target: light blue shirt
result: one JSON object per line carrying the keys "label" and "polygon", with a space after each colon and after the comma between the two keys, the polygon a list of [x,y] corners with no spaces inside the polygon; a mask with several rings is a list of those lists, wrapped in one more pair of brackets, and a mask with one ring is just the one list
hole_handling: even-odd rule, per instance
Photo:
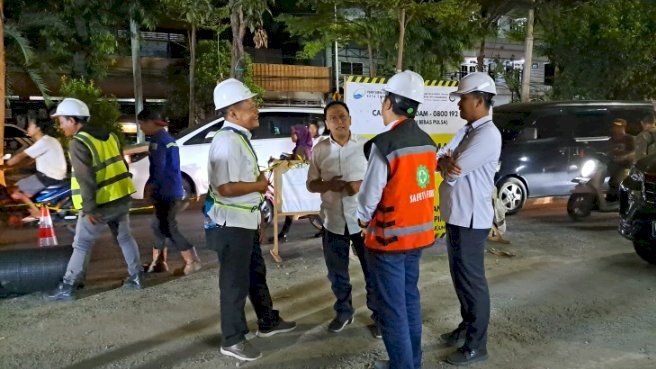
{"label": "light blue shirt", "polygon": [[457,145],[453,151],[452,156],[461,169],[461,174],[457,176],[445,175],[444,179],[439,188],[441,216],[446,223],[457,226],[478,229],[491,229],[494,215],[491,196],[494,184],[494,178],[501,152],[501,134],[492,121],[492,116],[488,115],[465,127],[465,133],[458,142],[453,141],[453,145]]}

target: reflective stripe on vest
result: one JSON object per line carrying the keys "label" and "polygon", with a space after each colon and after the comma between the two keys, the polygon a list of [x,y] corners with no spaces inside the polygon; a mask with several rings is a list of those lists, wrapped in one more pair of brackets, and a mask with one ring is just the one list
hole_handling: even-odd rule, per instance
{"label": "reflective stripe on vest", "polygon": [[436,165],[436,149],[434,145],[421,145],[400,148],[386,155],[389,166],[389,179],[383,191],[380,203],[369,225],[365,241],[366,247],[375,251],[386,252],[399,252],[412,250],[430,246],[434,243],[434,204],[435,188],[434,169]]}
{"label": "reflective stripe on vest", "polygon": [[[130,195],[136,191],[127,167],[120,153],[118,140],[114,134],[110,134],[110,136],[105,142],[97,139],[85,132],[79,132],[72,138],[81,142],[88,148],[92,158],[92,168],[96,174],[96,183],[97,187],[95,199],[96,204],[100,205],[123,198]],[[72,200],[75,209],[82,209],[83,201],[78,180],[73,169],[71,180]]]}
{"label": "reflective stripe on vest", "polygon": [[[258,205],[238,204],[226,204],[219,201],[216,197],[212,187],[210,184],[208,192],[209,197],[213,202],[214,206],[228,208],[241,211],[254,212],[258,210],[264,201],[264,195],[259,193],[260,199]],[[232,131],[240,138],[239,142],[252,156],[255,163],[254,168],[254,173],[256,180],[259,178],[260,173],[257,156],[252,146],[248,141],[248,138],[241,132],[235,129],[227,127],[224,127],[219,130],[216,135],[218,135],[224,132]]]}

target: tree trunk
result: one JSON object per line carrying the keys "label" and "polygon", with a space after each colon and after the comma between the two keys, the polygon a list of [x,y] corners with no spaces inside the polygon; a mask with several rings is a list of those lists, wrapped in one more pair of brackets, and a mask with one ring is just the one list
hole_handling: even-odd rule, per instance
{"label": "tree trunk", "polygon": [[397,57],[396,72],[401,72],[402,70],[403,60],[404,40],[406,24],[406,14],[405,9],[401,9],[401,12],[399,18],[399,44]]}
{"label": "tree trunk", "polygon": [[529,11],[527,23],[527,31],[525,43],[525,59],[523,71],[521,90],[521,102],[530,102],[530,84],[532,64],[533,39],[534,17],[534,0],[533,0]]}
{"label": "tree trunk", "polygon": [[230,18],[232,34],[232,41],[231,64],[230,76],[243,81],[244,63],[244,53],[243,40],[246,29],[246,24],[244,23],[243,12],[241,5],[235,5],[236,1],[230,0]]}
{"label": "tree trunk", "polygon": [[482,72],[485,70],[485,63],[484,65],[485,54],[486,40],[485,36],[483,36],[480,41],[479,50],[479,52],[477,56],[477,71]]}
{"label": "tree trunk", "polygon": [[[139,123],[137,116],[143,109],[142,75],[140,61],[140,34],[137,23],[134,19],[130,19],[130,27],[131,47],[133,74],[133,82],[135,105],[135,122]],[[145,136],[139,124],[137,124],[137,143],[141,143],[145,142]]]}
{"label": "tree trunk", "polygon": [[195,98],[194,94],[195,90],[195,75],[196,53],[196,37],[197,29],[196,25],[192,23],[191,26],[190,49],[189,79],[189,116],[188,127],[195,125]]}
{"label": "tree trunk", "polygon": [[[0,140],[3,144],[0,147],[0,164],[4,164],[3,155],[4,157],[4,137],[5,115],[5,61],[4,38],[4,15],[3,11],[4,5],[4,1],[0,0],[0,101],[1,105],[0,114]],[[4,171],[0,170],[0,185],[6,186]]]}
{"label": "tree trunk", "polygon": [[[377,74],[377,67],[375,59],[374,61],[373,49],[371,41],[368,41],[367,44],[369,63],[369,76],[374,78]],[[371,35],[367,34],[368,40],[371,40],[370,36]]]}

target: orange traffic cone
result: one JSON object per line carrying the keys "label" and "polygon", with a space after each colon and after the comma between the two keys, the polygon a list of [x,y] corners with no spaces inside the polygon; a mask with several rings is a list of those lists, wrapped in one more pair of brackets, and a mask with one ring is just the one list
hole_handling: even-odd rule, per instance
{"label": "orange traffic cone", "polygon": [[39,225],[39,247],[56,246],[58,245],[57,237],[56,237],[53,225],[52,220],[48,207],[44,206],[40,208],[41,210]]}

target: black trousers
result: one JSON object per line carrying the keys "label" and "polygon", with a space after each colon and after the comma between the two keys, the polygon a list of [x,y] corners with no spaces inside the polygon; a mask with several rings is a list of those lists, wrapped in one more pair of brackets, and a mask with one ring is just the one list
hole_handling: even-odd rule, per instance
{"label": "black trousers", "polygon": [[151,227],[156,238],[156,242],[155,249],[163,249],[166,245],[166,238],[171,240],[173,248],[179,251],[185,251],[191,249],[193,246],[181,233],[178,228],[176,216],[184,208],[184,202],[179,200],[172,200],[154,199],[155,217],[151,225]]}
{"label": "black trousers", "polygon": [[218,275],[219,280],[221,328],[223,339],[223,347],[228,347],[243,341],[248,331],[244,308],[247,296],[249,298],[258,318],[258,328],[265,330],[277,325],[280,319],[278,311],[273,309],[272,301],[266,280],[266,267],[260,248],[258,231],[233,227],[218,227],[206,229],[207,246],[217,252],[220,265]]}
{"label": "black trousers", "polygon": [[486,349],[488,328],[490,316],[490,298],[484,266],[485,243],[490,229],[476,229],[457,226],[446,223],[448,257],[452,279],[461,308],[462,321],[458,328],[466,331],[466,338],[464,346],[467,349]]}

